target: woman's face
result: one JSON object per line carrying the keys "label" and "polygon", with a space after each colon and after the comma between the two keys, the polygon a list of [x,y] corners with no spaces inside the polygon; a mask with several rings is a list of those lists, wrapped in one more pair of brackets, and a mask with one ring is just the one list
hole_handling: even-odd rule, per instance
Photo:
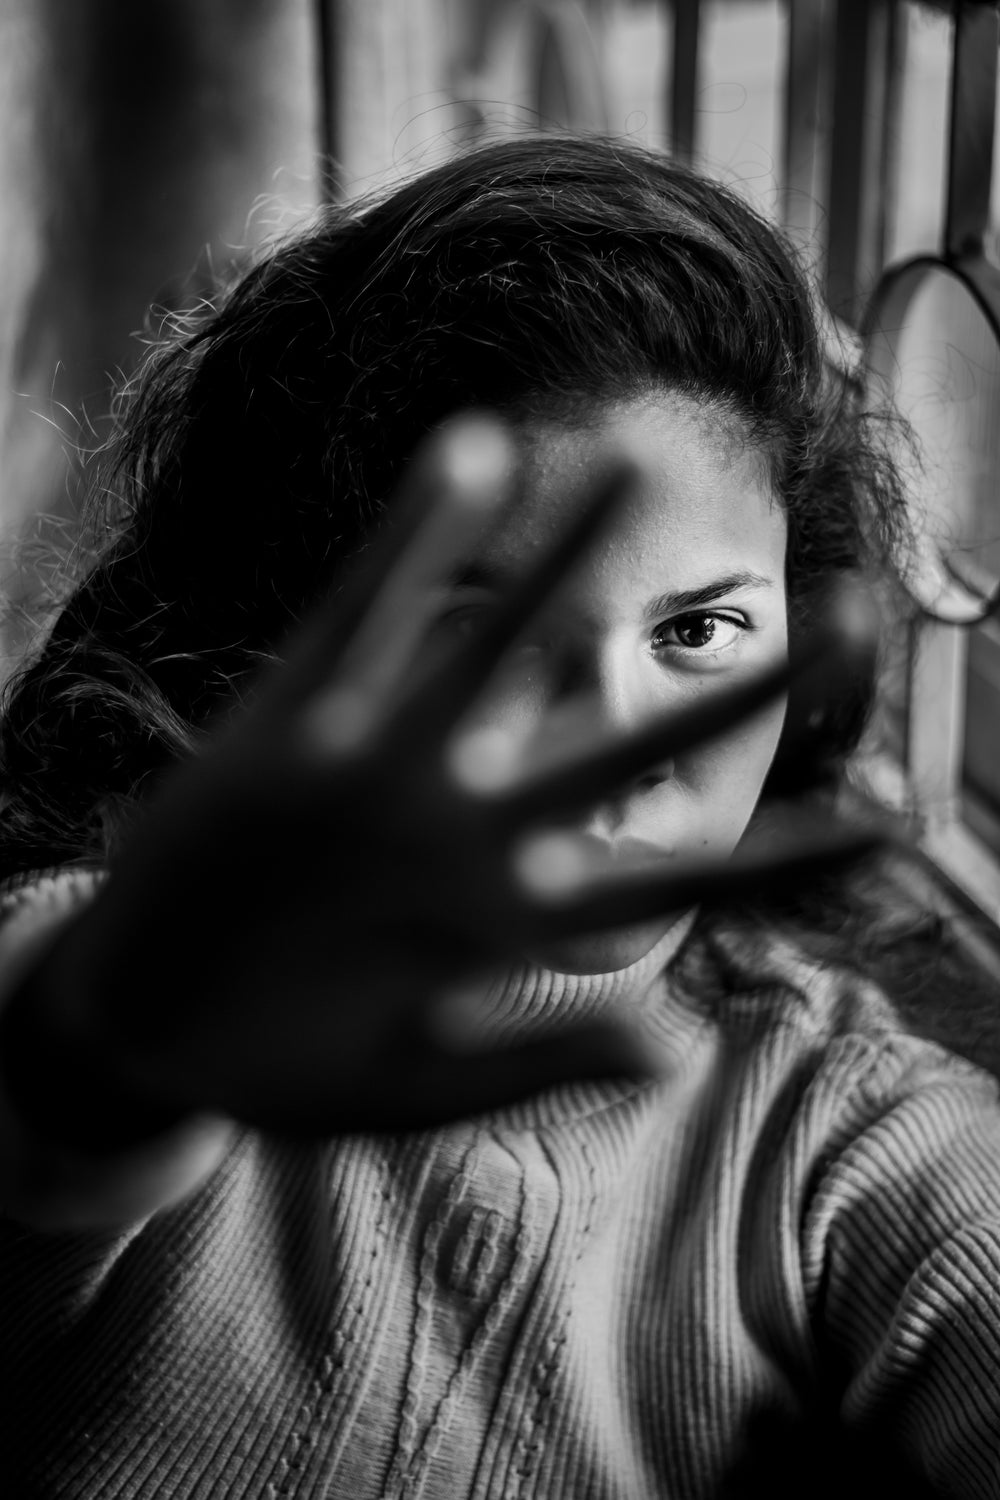
{"label": "woman's face", "polygon": [[[446,613],[456,624],[469,618],[526,569],[541,547],[561,529],[581,485],[609,455],[624,449],[641,462],[646,479],[613,519],[611,526],[530,628],[511,660],[477,705],[476,724],[515,734],[531,756],[554,757],[595,730],[629,731],[646,720],[731,686],[781,660],[786,652],[785,517],[770,491],[760,453],[740,443],[732,421],[684,396],[662,395],[596,409],[585,423],[531,422],[524,431],[524,490],[450,593]],[[585,814],[575,826],[590,836],[597,863],[612,865],[694,853],[725,856],[735,848],[752,813],[780,737],[785,703],[777,702],[713,741],[656,765]],[[669,916],[658,923],[575,939],[531,958],[564,971],[598,972],[619,968],[642,956],[675,920]]]}

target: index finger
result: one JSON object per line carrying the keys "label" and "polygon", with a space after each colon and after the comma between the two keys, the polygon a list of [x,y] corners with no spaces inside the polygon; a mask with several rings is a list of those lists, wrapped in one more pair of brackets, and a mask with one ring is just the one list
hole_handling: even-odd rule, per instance
{"label": "index finger", "polygon": [[482,413],[464,413],[450,420],[420,446],[395,498],[391,520],[355,562],[341,591],[319,608],[279,675],[269,699],[272,704],[302,704],[312,698],[336,741],[338,712],[352,721],[354,730],[379,718],[406,673],[436,602],[436,588],[470,546],[509,487],[514,451],[501,419]]}

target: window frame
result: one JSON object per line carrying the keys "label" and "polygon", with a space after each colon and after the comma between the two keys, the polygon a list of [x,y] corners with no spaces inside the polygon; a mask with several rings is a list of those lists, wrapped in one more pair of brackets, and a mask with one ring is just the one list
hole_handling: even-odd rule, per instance
{"label": "window frame", "polygon": [[[925,614],[910,630],[904,756],[900,761],[884,751],[869,756],[863,770],[878,797],[907,816],[922,848],[956,899],[1000,926],[1000,861],[969,820],[963,782],[966,737],[970,627],[946,622]],[[1000,27],[996,10],[956,0],[954,4],[943,232],[939,253],[911,257],[884,270],[860,320],[866,380],[886,377],[885,358],[892,353],[891,341],[880,341],[882,330],[902,327],[908,307],[928,278],[943,272],[957,279],[980,309],[1000,346],[1000,272],[987,256],[997,98]]]}

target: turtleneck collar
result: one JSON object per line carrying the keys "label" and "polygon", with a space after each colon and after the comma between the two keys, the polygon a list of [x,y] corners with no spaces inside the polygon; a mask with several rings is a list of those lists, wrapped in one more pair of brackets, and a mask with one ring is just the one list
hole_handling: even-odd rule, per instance
{"label": "turtleneck collar", "polygon": [[[659,942],[641,959],[621,970],[597,974],[568,974],[525,963],[516,966],[491,986],[482,1005],[477,1006],[476,1046],[511,1045],[612,1012],[638,1020],[663,1051],[668,1073],[680,1076],[702,1022],[689,1009],[671,1004],[667,970],[692,927],[695,912],[683,913]],[[607,1079],[570,1082],[490,1113],[464,1128],[522,1131],[564,1127],[632,1100],[638,1108],[640,1100],[660,1090],[666,1080]]]}
{"label": "turtleneck collar", "polygon": [[598,974],[568,974],[526,963],[518,964],[490,986],[480,1016],[485,1022],[486,1040],[523,1039],[528,1033],[535,1033],[594,1018],[613,1010],[650,1015],[665,992],[665,971],[690,930],[694,917],[694,911],[682,914],[660,940],[642,958],[622,969]]}

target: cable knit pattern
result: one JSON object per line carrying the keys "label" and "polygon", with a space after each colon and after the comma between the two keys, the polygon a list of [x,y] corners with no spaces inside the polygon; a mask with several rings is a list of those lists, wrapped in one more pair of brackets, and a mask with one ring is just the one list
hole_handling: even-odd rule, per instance
{"label": "cable knit pattern", "polygon": [[[496,990],[492,1013],[500,1030],[609,1004],[638,1006],[670,1061],[660,1084],[583,1083],[443,1131],[306,1146],[244,1132],[213,1175],[184,1201],[118,1233],[45,1234],[0,1221],[2,1407],[0,1493],[22,1500],[686,1500],[718,1495],[761,1413],[804,1414],[831,1401],[852,1431],[894,1442],[945,1496],[1000,1497],[1000,1113],[995,1082],[967,1064],[899,1031],[878,992],[747,934],[694,935],[670,964],[681,929],[657,952],[621,975],[574,978],[525,969]],[[0,951],[13,965],[21,942],[82,896],[77,876],[17,893]]]}

